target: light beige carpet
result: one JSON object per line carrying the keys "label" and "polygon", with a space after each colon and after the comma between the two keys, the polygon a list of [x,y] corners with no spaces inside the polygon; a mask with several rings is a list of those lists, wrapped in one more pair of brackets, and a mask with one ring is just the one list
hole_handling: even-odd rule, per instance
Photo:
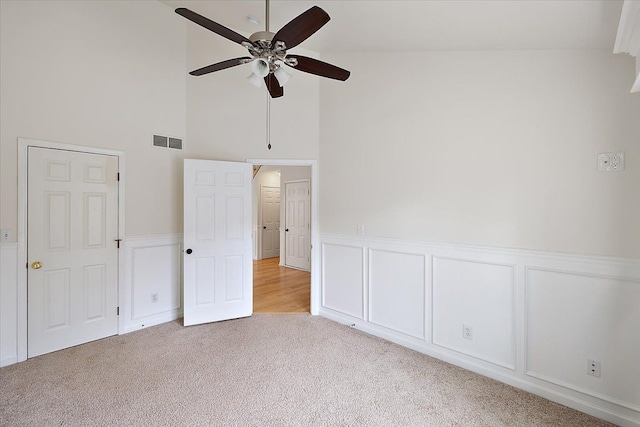
{"label": "light beige carpet", "polygon": [[94,426],[111,425],[134,426],[308,426],[586,426],[607,425],[603,421],[328,320],[307,315],[278,315],[260,314],[250,318],[184,328],[180,322],[172,322],[125,335],[113,337],[39,357],[0,370],[0,426]]}

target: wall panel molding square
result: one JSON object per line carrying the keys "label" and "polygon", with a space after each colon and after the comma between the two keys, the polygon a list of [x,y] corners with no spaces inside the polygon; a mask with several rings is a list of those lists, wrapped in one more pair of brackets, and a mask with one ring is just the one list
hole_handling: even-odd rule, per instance
{"label": "wall panel molding square", "polygon": [[419,339],[425,339],[425,328],[426,262],[426,255],[418,254],[369,249],[369,321],[374,324],[388,328]]}
{"label": "wall panel molding square", "polygon": [[[434,344],[467,354],[510,369],[515,369],[515,345],[514,266],[480,262],[434,257],[433,262],[433,340]],[[465,336],[464,327],[469,328],[469,333]]]}

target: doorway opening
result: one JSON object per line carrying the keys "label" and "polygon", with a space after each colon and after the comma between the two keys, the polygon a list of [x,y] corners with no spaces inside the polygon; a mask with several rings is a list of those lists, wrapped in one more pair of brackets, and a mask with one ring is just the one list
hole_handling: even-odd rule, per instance
{"label": "doorway opening", "polygon": [[311,273],[312,265],[312,236],[311,199],[312,167],[308,165],[263,165],[254,163],[253,194],[253,276],[254,312],[287,313],[303,312],[308,313],[312,311]]}

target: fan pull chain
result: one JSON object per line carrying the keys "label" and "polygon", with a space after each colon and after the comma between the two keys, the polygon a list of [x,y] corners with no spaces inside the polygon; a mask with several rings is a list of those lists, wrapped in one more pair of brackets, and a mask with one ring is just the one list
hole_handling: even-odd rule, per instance
{"label": "fan pull chain", "polygon": [[270,104],[271,102],[269,93],[267,93],[266,100],[267,98],[267,103],[266,132],[266,140],[268,149],[271,150],[272,147],[270,141],[270,131],[271,113]]}

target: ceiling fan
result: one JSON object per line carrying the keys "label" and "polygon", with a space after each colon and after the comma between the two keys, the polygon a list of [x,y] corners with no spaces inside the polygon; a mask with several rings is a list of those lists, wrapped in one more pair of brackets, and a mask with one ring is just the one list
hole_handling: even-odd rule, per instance
{"label": "ceiling fan", "polygon": [[248,78],[255,86],[261,86],[263,78],[272,98],[282,97],[284,93],[283,87],[290,76],[281,66],[285,65],[301,71],[320,76],[343,81],[347,80],[350,75],[349,71],[319,60],[300,55],[288,54],[288,50],[300,44],[327,23],[330,19],[329,15],[318,6],[314,6],[296,17],[275,33],[269,32],[269,0],[266,0],[266,30],[254,33],[248,39],[232,30],[186,8],[177,8],[175,12],[195,23],[221,36],[239,44],[246,48],[251,56],[235,58],[213,64],[190,72],[191,75],[198,76],[244,64],[251,63],[252,73]]}

